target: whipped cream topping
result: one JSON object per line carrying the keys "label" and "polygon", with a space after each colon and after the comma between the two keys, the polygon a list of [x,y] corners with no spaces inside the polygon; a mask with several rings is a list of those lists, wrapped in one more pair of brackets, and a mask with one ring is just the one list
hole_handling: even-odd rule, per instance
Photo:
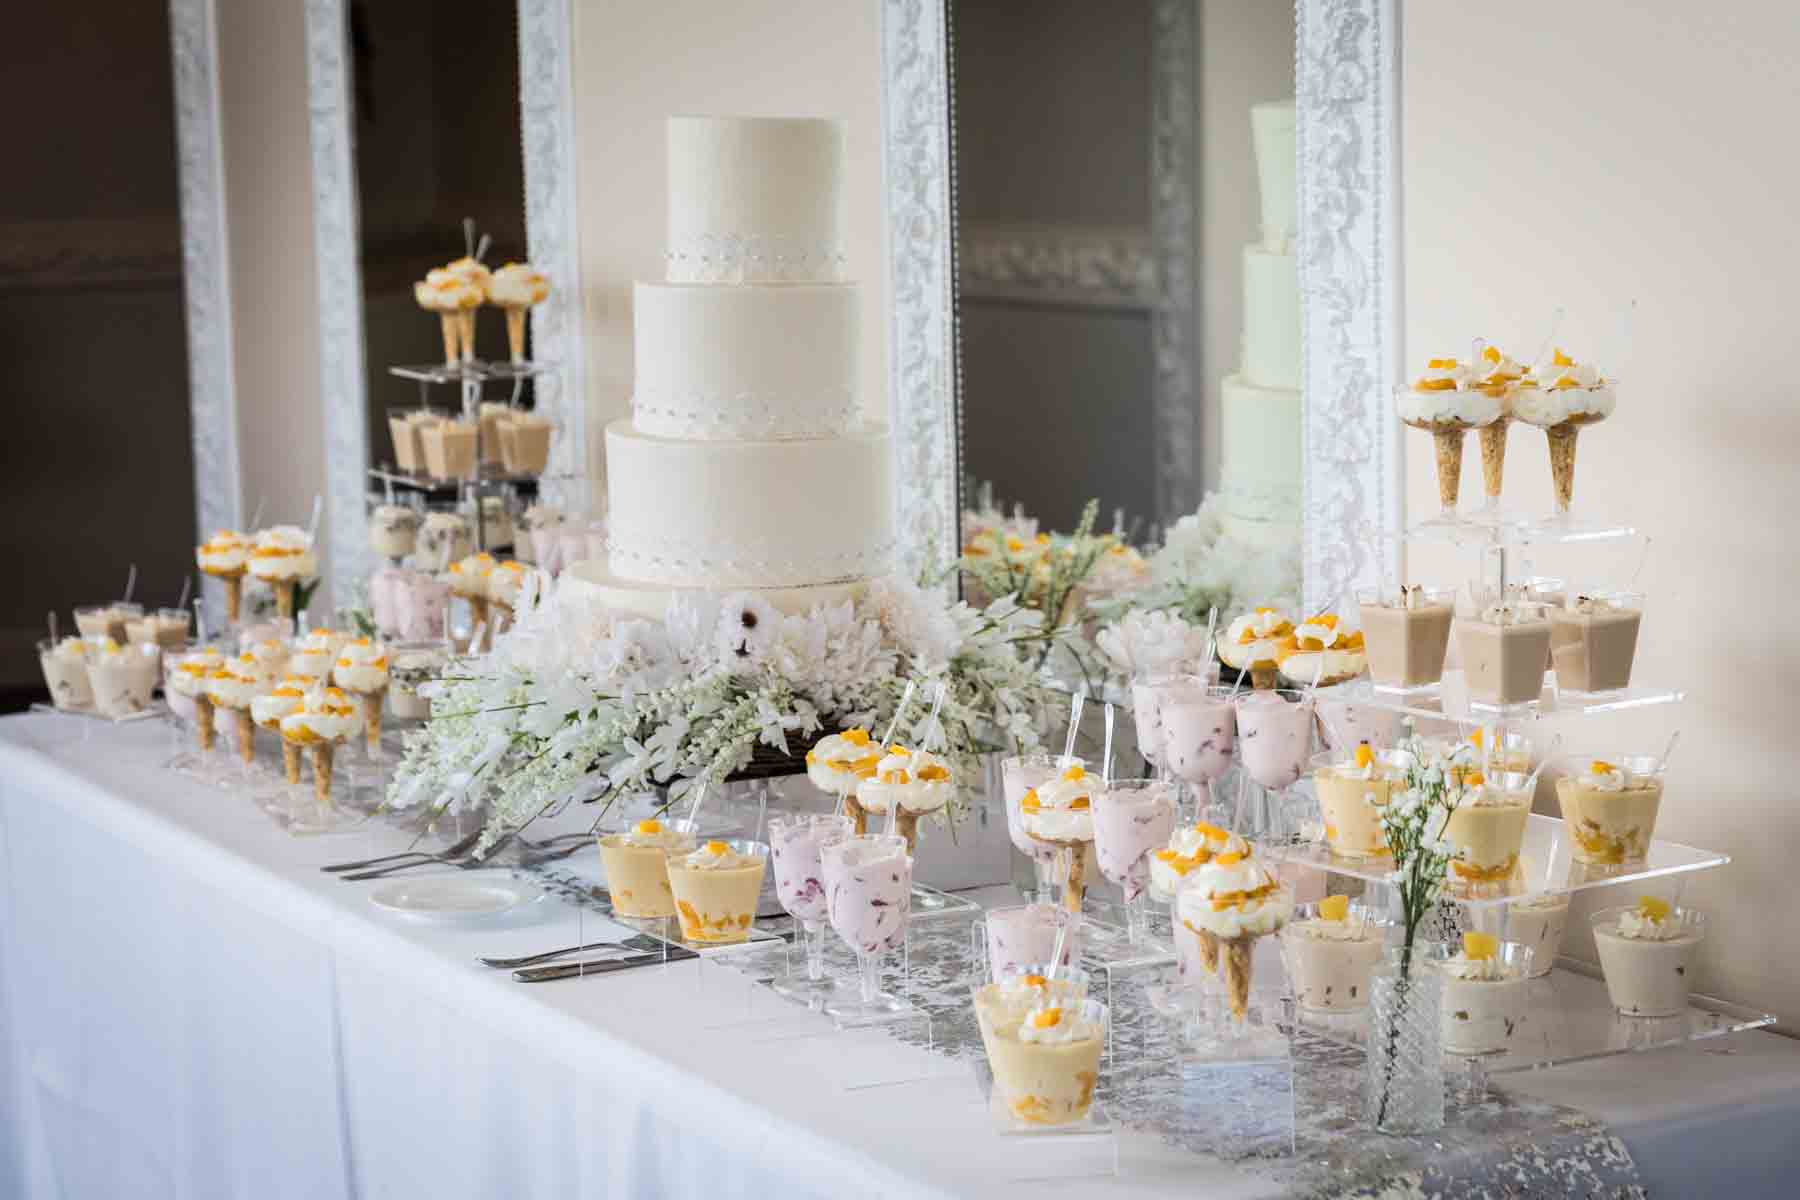
{"label": "whipped cream topping", "polygon": [[1479,615],[1480,622],[1487,624],[1505,626],[1543,623],[1547,619],[1543,605],[1525,602],[1513,602],[1484,606]]}
{"label": "whipped cream topping", "polygon": [[48,653],[52,658],[70,665],[85,662],[90,644],[77,637],[63,637]]}
{"label": "whipped cream topping", "polygon": [[530,570],[525,564],[514,561],[507,561],[496,566],[488,576],[488,592],[490,600],[508,607],[516,607],[525,580]]}
{"label": "whipped cream topping", "polygon": [[312,685],[312,681],[304,677],[290,675],[268,693],[254,697],[250,705],[252,719],[257,725],[267,728],[277,728],[282,718],[300,710],[303,705],[306,692]]}
{"label": "whipped cream topping", "polygon": [[207,676],[207,692],[216,704],[233,709],[248,709],[257,695],[266,690],[263,677],[253,657],[247,654],[224,663]]}
{"label": "whipped cream topping", "polygon": [[629,846],[667,850],[692,850],[694,843],[693,833],[654,818],[640,821],[629,830],[617,835],[620,841]]}
{"label": "whipped cream topping", "polygon": [[1504,401],[1497,388],[1483,390],[1479,385],[1486,372],[1483,367],[1470,366],[1452,358],[1430,359],[1426,369],[1411,386],[1400,389],[1396,396],[1396,409],[1402,421],[1417,425],[1458,425],[1468,427],[1490,424],[1502,414]]}
{"label": "whipped cream topping", "polygon": [[896,799],[904,811],[919,813],[934,811],[948,803],[952,792],[952,775],[948,763],[944,758],[926,751],[913,752],[897,745],[877,763],[872,777],[862,782],[858,791],[859,800],[872,812],[887,813],[891,799]]}
{"label": "whipped cream topping", "polygon": [[1587,764],[1583,771],[1576,777],[1576,784],[1584,789],[1609,792],[1625,790],[1631,783],[1627,773],[1617,765],[1601,760],[1593,760]]}
{"label": "whipped cream topping", "polygon": [[311,577],[318,572],[310,538],[304,531],[294,526],[277,526],[257,533],[248,560],[249,573],[259,579],[271,581],[288,581]]}
{"label": "whipped cream topping", "polygon": [[283,739],[300,743],[342,741],[361,730],[364,723],[360,712],[354,703],[339,689],[314,687],[304,698],[301,708],[281,720],[280,727]]}
{"label": "whipped cream topping", "polygon": [[389,672],[387,647],[368,638],[359,638],[346,643],[340,648],[332,670],[333,681],[348,692],[371,693],[382,690],[387,684]]}
{"label": "whipped cream topping", "polygon": [[760,855],[737,852],[727,842],[709,841],[681,859],[687,868],[705,870],[737,869],[751,866],[760,862]]}
{"label": "whipped cream topping", "polygon": [[1557,348],[1549,365],[1522,380],[1512,399],[1514,414],[1534,425],[1550,427],[1576,417],[1597,420],[1610,415],[1616,406],[1615,387],[1591,364],[1578,363]]}
{"label": "whipped cream topping", "polygon": [[451,564],[449,568],[449,579],[453,593],[468,596],[486,596],[489,577],[497,565],[496,560],[485,552],[478,552]]}
{"label": "whipped cream topping", "polygon": [[1563,892],[1547,892],[1511,902],[1508,907],[1513,910],[1534,911],[1545,911],[1568,908],[1569,900],[1568,894]]}
{"label": "whipped cream topping", "polygon": [[205,693],[208,676],[224,664],[224,656],[217,649],[205,648],[184,655],[171,671],[167,672],[165,684],[184,696],[197,696]]}
{"label": "whipped cream topping", "polygon": [[1290,922],[1283,930],[1285,936],[1296,936],[1315,940],[1341,942],[1361,942],[1380,935],[1379,926],[1371,922],[1359,911],[1352,911],[1344,919],[1336,920],[1316,916]]}
{"label": "whipped cream topping", "polygon": [[481,304],[485,296],[485,283],[486,269],[475,263],[480,270],[480,276],[457,270],[458,263],[430,271],[424,280],[415,284],[415,300],[423,308],[434,311],[451,312],[473,309]]}
{"label": "whipped cream topping", "polygon": [[1026,792],[1020,804],[1021,821],[1028,835],[1043,841],[1066,842],[1089,842],[1093,841],[1092,792],[1100,781],[1079,766],[1072,766],[1057,777]]}
{"label": "whipped cream topping", "polygon": [[1259,664],[1275,664],[1284,640],[1293,630],[1292,620],[1279,609],[1264,606],[1256,608],[1232,621],[1218,647],[1219,656],[1230,666],[1241,669]]}
{"label": "whipped cream topping", "polygon": [[487,286],[488,303],[502,307],[529,307],[543,302],[549,295],[549,280],[527,263],[507,263],[492,274]]}
{"label": "whipped cream topping", "polygon": [[1683,923],[1672,913],[1659,917],[1651,914],[1640,908],[1623,910],[1613,931],[1620,937],[1629,939],[1663,941],[1678,938],[1686,932]]}
{"label": "whipped cream topping", "polygon": [[1497,955],[1477,958],[1470,957],[1465,953],[1460,951],[1442,964],[1442,968],[1446,975],[1455,979],[1468,982],[1497,982],[1513,977],[1515,973],[1509,970]]}
{"label": "whipped cream topping", "polygon": [[842,733],[830,735],[820,740],[806,755],[809,779],[817,786],[831,794],[848,795],[855,792],[861,779],[872,777],[883,755],[881,749],[864,728],[853,728]]}
{"label": "whipped cream topping", "polygon": [[1630,605],[1607,597],[1599,596],[1581,595],[1571,597],[1567,605],[1567,611],[1585,615],[1605,614],[1630,610]]}
{"label": "whipped cream topping", "polygon": [[217,575],[241,575],[245,569],[251,545],[234,530],[218,530],[208,540],[196,549],[196,563],[204,572]]}
{"label": "whipped cream topping", "polygon": [[1471,386],[1487,389],[1504,388],[1521,380],[1526,375],[1526,367],[1494,346],[1486,346],[1475,361],[1467,368],[1467,378]]}
{"label": "whipped cream topping", "polygon": [[1036,1005],[1028,1011],[1018,1027],[1017,1036],[1021,1042],[1048,1045],[1059,1045],[1088,1040],[1097,1036],[1097,1025],[1084,1021],[1076,1009],[1052,1004]]}
{"label": "whipped cream topping", "polygon": [[1294,903],[1291,891],[1282,887],[1273,872],[1258,859],[1248,843],[1233,834],[1224,850],[1198,869],[1177,897],[1177,915],[1193,929],[1209,931],[1222,938],[1264,935],[1283,927],[1292,914]]}

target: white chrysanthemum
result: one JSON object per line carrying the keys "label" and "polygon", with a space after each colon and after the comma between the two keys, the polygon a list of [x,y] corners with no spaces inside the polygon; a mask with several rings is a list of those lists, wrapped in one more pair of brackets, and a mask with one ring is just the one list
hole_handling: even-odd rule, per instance
{"label": "white chrysanthemum", "polygon": [[759,660],[764,650],[775,638],[782,620],[781,615],[768,601],[751,593],[737,592],[725,596],[721,601],[715,631],[716,648],[720,661],[729,668],[735,660]]}
{"label": "white chrysanthemum", "polygon": [[1095,638],[1096,645],[1121,674],[1128,676],[1171,673],[1205,667],[1201,660],[1206,652],[1206,632],[1204,626],[1194,626],[1174,612],[1131,610],[1115,624],[1101,631]]}

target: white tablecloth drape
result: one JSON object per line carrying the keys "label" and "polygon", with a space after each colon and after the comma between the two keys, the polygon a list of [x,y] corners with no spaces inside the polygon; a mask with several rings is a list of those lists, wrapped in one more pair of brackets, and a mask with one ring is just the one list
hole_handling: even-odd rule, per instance
{"label": "white tablecloth drape", "polygon": [[[63,717],[0,720],[0,1065],[5,1074],[0,1196],[45,1197],[781,1196],[1026,1194],[1145,1195],[1178,1185],[1188,1194],[1255,1195],[1254,1180],[1189,1158],[1127,1178],[1041,1181],[1055,1155],[1032,1139],[995,1139],[966,1075],[944,1077],[942,1060],[880,1036],[768,1038],[720,1019],[735,995],[690,962],[595,979],[525,987],[474,962],[474,954],[526,953],[596,934],[595,922],[550,899],[520,922],[479,928],[424,926],[382,918],[366,901],[373,884],[344,884],[318,872],[321,863],[399,849],[400,833],[292,840],[245,800],[157,769],[164,737],[147,724],[113,729]],[[1668,1068],[1695,1051],[1592,1067],[1601,1095],[1583,1095],[1639,1153],[1633,1119],[1711,1160],[1743,1094],[1724,1074],[1685,1089]],[[1791,1120],[1800,1107],[1800,1055],[1784,1039],[1733,1039],[1760,1074],[1759,1113]],[[941,1076],[905,1086],[859,1089],[846,1083],[877,1060],[883,1070]],[[1557,1100],[1554,1074],[1532,1085]]]}

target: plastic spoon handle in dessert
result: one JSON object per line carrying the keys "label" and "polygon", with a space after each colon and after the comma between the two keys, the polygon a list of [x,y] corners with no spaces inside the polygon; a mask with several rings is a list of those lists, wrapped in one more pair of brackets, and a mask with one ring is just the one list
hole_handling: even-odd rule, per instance
{"label": "plastic spoon handle in dessert", "polygon": [[1103,704],[1104,734],[1101,777],[1103,784],[1110,784],[1115,724],[1115,707],[1108,702]]}
{"label": "plastic spoon handle in dessert", "polygon": [[695,788],[694,799],[688,814],[689,829],[698,829],[697,819],[706,794],[708,781],[704,777]]}
{"label": "plastic spoon handle in dessert", "polygon": [[122,598],[122,602],[129,603],[134,593],[138,574],[137,566],[134,562],[129,565],[127,580]]}
{"label": "plastic spoon handle in dessert", "polygon": [[1546,765],[1556,757],[1562,742],[1562,736],[1559,732],[1553,739],[1549,748],[1529,776],[1524,790],[1528,792],[1534,792],[1538,778]]}
{"label": "plastic spoon handle in dessert", "polygon": [[1073,757],[1081,716],[1086,700],[1085,687],[1072,695],[1070,720],[1060,764],[1065,768],[1069,765]]}
{"label": "plastic spoon handle in dessert", "polygon": [[176,606],[176,610],[185,610],[190,596],[193,579],[192,575],[184,575],[182,589]]}
{"label": "plastic spoon handle in dessert", "polygon": [[1205,648],[1203,661],[1200,665],[1203,679],[1212,668],[1216,652],[1216,633],[1218,610],[1217,605],[1210,607],[1204,644]]}
{"label": "plastic spoon handle in dessert", "polygon": [[920,749],[928,750],[937,742],[938,726],[938,718],[947,697],[949,684],[947,680],[939,680],[931,708],[918,740]]}
{"label": "plastic spoon handle in dessert", "polygon": [[1070,931],[1079,919],[1079,913],[1070,913],[1059,924],[1047,969],[1047,978],[1053,980],[1057,978]]}
{"label": "plastic spoon handle in dessert", "polygon": [[55,646],[60,640],[58,636],[59,631],[58,620],[55,610],[50,610],[47,615],[48,619],[48,629],[52,646]]}
{"label": "plastic spoon handle in dessert", "polygon": [[1664,773],[1670,758],[1679,741],[1680,729],[1672,733],[1657,768],[1658,775]]}
{"label": "plastic spoon handle in dessert", "polygon": [[256,505],[253,510],[250,523],[245,527],[246,531],[253,531],[258,528],[265,508],[266,496],[259,495]]}
{"label": "plastic spoon handle in dessert", "polygon": [[884,755],[891,744],[906,707],[910,702],[915,692],[917,684],[915,679],[909,679],[903,692],[902,698],[896,708],[887,730],[880,744]]}
{"label": "plastic spoon handle in dessert", "polygon": [[315,542],[318,528],[322,515],[322,494],[316,492],[307,531],[307,538],[309,546]]}

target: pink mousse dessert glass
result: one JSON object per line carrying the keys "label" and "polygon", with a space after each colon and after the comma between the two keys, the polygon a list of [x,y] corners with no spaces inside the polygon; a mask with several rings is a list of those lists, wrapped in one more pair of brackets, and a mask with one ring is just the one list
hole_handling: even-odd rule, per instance
{"label": "pink mousse dessert glass", "polygon": [[824,930],[829,917],[822,859],[822,848],[853,836],[853,822],[848,816],[827,814],[772,815],[767,826],[776,895],[783,909],[801,926],[806,971],[802,978],[791,973],[772,984],[777,993],[802,1001],[830,995],[840,986],[838,981],[827,977],[824,968]]}
{"label": "pink mousse dessert glass", "polygon": [[859,987],[841,992],[825,1002],[823,1010],[843,1024],[859,1024],[888,1019],[914,1011],[907,1000],[881,990],[881,963],[886,954],[903,946],[910,908],[912,863],[904,839],[896,835],[863,835],[820,846],[828,918],[833,929],[855,952],[860,967]]}

